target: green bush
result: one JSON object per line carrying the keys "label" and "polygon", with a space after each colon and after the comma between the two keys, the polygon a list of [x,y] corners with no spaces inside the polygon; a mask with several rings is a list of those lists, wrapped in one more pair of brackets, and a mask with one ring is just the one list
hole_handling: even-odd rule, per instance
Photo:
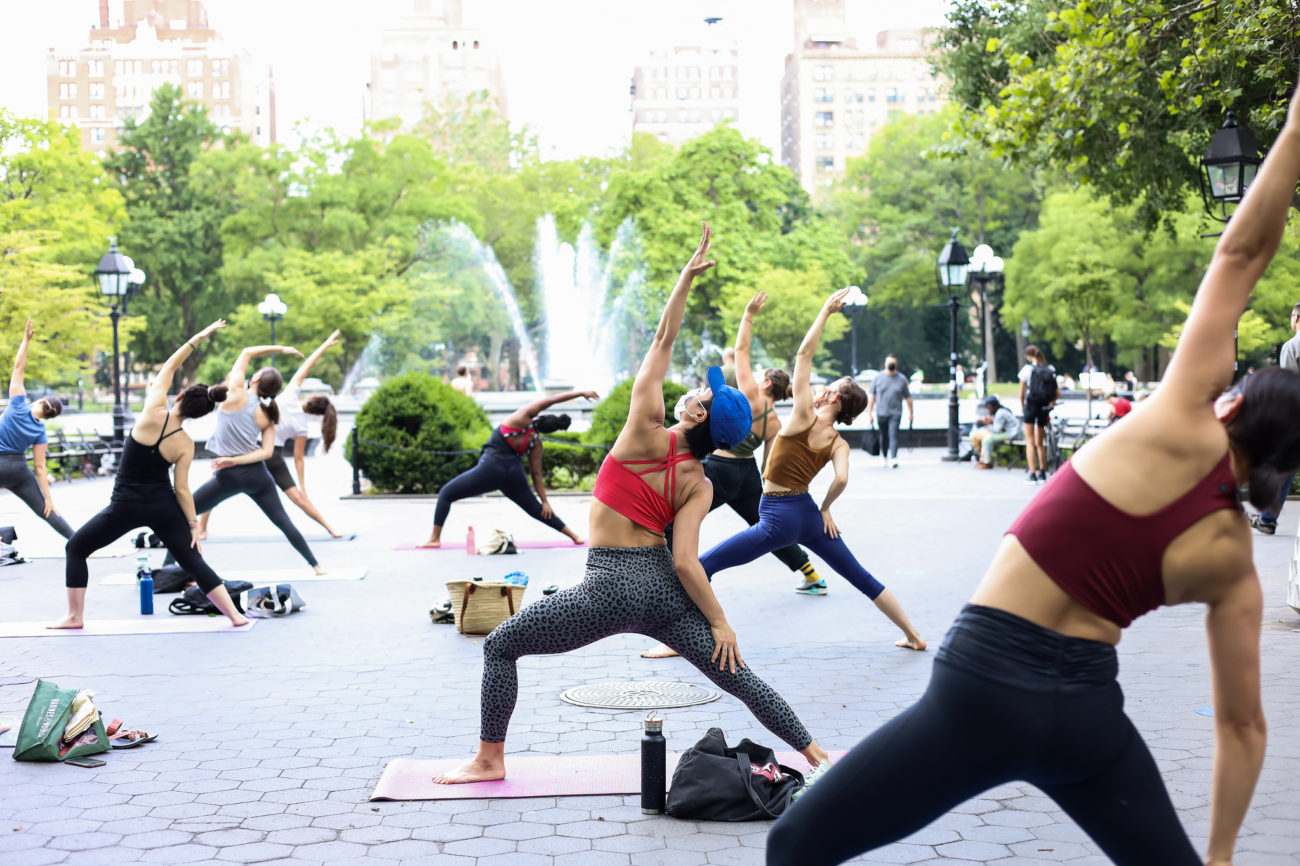
{"label": "green bush", "polygon": [[[358,455],[361,470],[377,489],[389,492],[410,493],[430,492],[476,463],[478,450],[491,432],[487,417],[473,400],[425,373],[412,372],[387,380],[367,401],[357,415]],[[428,452],[473,451],[469,454],[449,455]]]}
{"label": "green bush", "polygon": [[[583,441],[589,444],[598,444],[612,446],[626,422],[629,411],[633,379],[627,379],[615,385],[593,410],[591,426],[583,437]],[[671,414],[678,399],[690,389],[671,381],[665,381],[662,386],[666,415],[665,426],[671,426],[678,421]]]}
{"label": "green bush", "polygon": [[548,434],[548,439],[559,439],[576,444],[567,445],[552,441],[544,442],[543,461],[544,481],[548,489],[571,489],[590,490],[594,484],[594,478],[607,452],[604,448],[582,447],[582,434],[564,431]]}

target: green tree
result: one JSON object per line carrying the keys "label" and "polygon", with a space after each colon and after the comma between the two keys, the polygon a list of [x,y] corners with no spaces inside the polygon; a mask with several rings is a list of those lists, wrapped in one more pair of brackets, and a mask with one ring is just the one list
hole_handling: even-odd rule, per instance
{"label": "green tree", "polygon": [[1300,8],[1288,0],[1080,0],[1068,4],[1039,0],[1023,4],[964,2],[954,5],[944,47],[935,60],[941,71],[959,82],[954,92],[972,111],[962,113],[957,125],[964,135],[987,146],[994,156],[1060,168],[1119,203],[1136,202],[1139,222],[1147,229],[1182,207],[1189,191],[1198,189],[1199,159],[1229,108],[1246,120],[1266,147],[1281,127],[1300,59]]}

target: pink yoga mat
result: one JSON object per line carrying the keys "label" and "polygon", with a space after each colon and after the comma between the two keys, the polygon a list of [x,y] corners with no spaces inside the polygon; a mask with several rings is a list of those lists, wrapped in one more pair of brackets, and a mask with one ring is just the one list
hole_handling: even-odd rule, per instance
{"label": "pink yoga mat", "polygon": [[[432,777],[438,773],[457,767],[469,758],[426,760],[406,758],[394,759],[387,764],[370,800],[402,800],[481,799],[637,794],[640,790],[640,754],[577,755],[575,756],[507,755],[507,780],[451,785],[432,783]],[[781,762],[802,771],[807,769],[807,761],[796,752],[779,752]],[[667,755],[667,773],[670,780],[679,756],[676,752]],[[846,752],[830,752],[832,761],[839,760]]]}
{"label": "pink yoga mat", "polygon": [[238,628],[231,626],[225,617],[191,616],[179,616],[164,612],[163,613],[126,620],[89,620],[83,629],[46,629],[47,625],[54,621],[0,622],[0,638],[21,637],[60,637],[106,635],[210,632],[242,633],[249,631],[258,621],[250,620],[249,624]]}
{"label": "pink yoga mat", "polygon": [[[586,542],[575,544],[570,541],[521,541],[515,540],[515,546],[519,549],[546,549],[569,548],[587,548]],[[449,542],[438,548],[427,548],[414,545],[399,545],[393,549],[400,551],[410,551],[414,550],[438,552],[465,552],[464,543],[456,544]]]}

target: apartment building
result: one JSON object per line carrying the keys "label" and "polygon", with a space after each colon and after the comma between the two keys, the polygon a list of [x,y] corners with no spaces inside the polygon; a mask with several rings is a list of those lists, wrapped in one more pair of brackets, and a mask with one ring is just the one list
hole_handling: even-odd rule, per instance
{"label": "apartment building", "polygon": [[735,40],[729,37],[721,18],[704,18],[704,29],[698,39],[688,40],[686,44],[654,49],[634,70],[630,90],[633,131],[647,132],[667,143],[679,145],[726,121],[737,122],[740,117],[739,49]]}

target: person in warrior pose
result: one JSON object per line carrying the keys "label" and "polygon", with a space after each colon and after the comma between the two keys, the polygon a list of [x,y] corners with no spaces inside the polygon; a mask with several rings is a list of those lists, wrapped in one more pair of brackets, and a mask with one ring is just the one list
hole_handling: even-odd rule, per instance
{"label": "person in warrior pose", "polygon": [[[711,451],[736,445],[748,434],[753,418],[745,396],[724,384],[720,367],[709,368],[709,387],[691,391],[680,423],[666,430],[662,386],[694,278],[711,268],[709,230],[706,226],[700,243],[673,289],[650,348],[635,378],[627,421],[598,474],[591,514],[591,543],[583,582],[529,605],[494,630],[484,642],[480,743],[476,758],[433,780],[442,784],[505,779],[504,742],[517,695],[516,660],[524,655],[564,653],[617,633],[641,633],[664,641],[721,687],[744,702],[765,727],[804,755],[815,768],[808,778],[816,780],[829,765],[825,751],[816,744],[785,701],[744,664],[733,632],[697,560],[698,528],[712,501],[711,487],[699,461]],[[676,522],[672,551],[664,544],[664,529],[671,522]]]}
{"label": "person in warrior pose", "polygon": [[[68,539],[74,532],[55,508],[48,479],[46,460],[48,441],[44,421],[58,416],[62,411],[62,402],[55,396],[46,396],[29,404],[24,385],[24,377],[29,345],[34,334],[34,322],[30,318],[26,321],[23,338],[15,357],[9,388],[9,403],[0,419],[0,486],[9,489],[56,531]],[[27,464],[25,451],[32,446],[35,475]]]}
{"label": "person in warrior pose", "polygon": [[[763,464],[782,425],[772,404],[790,396],[790,379],[782,369],[767,369],[761,382],[755,380],[750,360],[752,320],[766,303],[766,293],[758,292],[749,302],[741,319],[733,354],[736,385],[749,401],[753,418],[749,434],[742,442],[732,448],[716,450],[703,460],[704,473],[714,487],[710,511],[727,504],[751,526],[759,522],[759,506],[763,490],[763,482],[754,454],[760,446],[764,447]],[[818,575],[807,555],[798,545],[792,544],[772,551],[790,570],[802,572],[803,580],[794,590],[803,595],[821,596],[827,593],[826,581]],[[675,656],[675,652],[661,644],[640,654],[646,658],[661,658]],[[680,418],[685,410],[683,397],[673,414]],[[668,529],[668,544],[672,544],[672,525]]]}
{"label": "person in warrior pose", "polygon": [[285,353],[303,357],[297,349],[285,346],[261,346],[244,348],[227,376],[228,395],[218,413],[217,428],[204,447],[218,456],[212,461],[213,477],[195,492],[195,505],[200,513],[208,511],[232,496],[244,494],[250,497],[270,520],[276,525],[317,574],[324,573],[302,535],[289,518],[280,500],[277,488],[265,462],[273,454],[276,424],[280,416],[275,400],[283,385],[282,375],[273,366],[260,369],[246,384],[245,378],[250,360],[273,353]]}
{"label": "person in warrior pose", "polygon": [[[73,629],[84,627],[84,607],[88,576],[87,556],[139,526],[147,526],[163,541],[169,552],[235,627],[249,622],[240,614],[223,583],[201,556],[195,507],[187,481],[195,444],[181,426],[186,419],[204,417],[227,395],[227,386],[190,385],[181,392],[169,410],[166,395],[178,368],[196,347],[226,323],[220,319],[179,347],[151,381],[142,411],[124,444],[109,505],[86,523],[66,542],[67,617],[50,628]],[[174,465],[174,487],[168,473]]]}
{"label": "person in warrior pose", "polygon": [[[797,352],[793,382],[794,409],[768,450],[758,523],[707,551],[700,561],[708,576],[751,561],[768,552],[796,543],[805,545],[872,600],[878,608],[904,633],[895,645],[922,651],[926,645],[892,593],[863,568],[850,552],[830,512],[830,506],[847,487],[850,447],[833,428],[836,423],[850,424],[868,403],[865,393],[850,376],[832,382],[815,401],[810,386],[811,364],[828,317],[842,307],[850,289],[842,289],[829,297]],[[834,465],[835,477],[819,509],[808,492],[810,482],[828,461]]]}
{"label": "person in warrior pose", "polygon": [[[1280,243],[1300,173],[1300,109],[1293,99],[1286,122],[1214,252],[1159,390],[1060,468],[1010,527],[982,581],[937,652],[928,689],[918,702],[869,736],[773,827],[767,842],[768,866],[837,864],[911,834],[963,801],[1007,782],[1028,781],[1053,799],[1117,866],[1228,866],[1264,759],[1266,731],[1260,691],[1261,585],[1252,559],[1252,533],[1238,499],[1242,485],[1257,508],[1272,504],[1285,477],[1300,467],[1300,373],[1274,368],[1255,373],[1233,387],[1234,327]],[[1215,748],[1206,858],[1189,842],[1148,748],[1123,710],[1115,646],[1132,620],[1160,606],[1204,603],[1214,706]]]}
{"label": "person in warrior pose", "polygon": [[[275,428],[275,444],[271,457],[264,461],[275,483],[296,506],[326,529],[334,539],[342,536],[325,519],[308,497],[305,490],[305,451],[309,431],[306,414],[322,416],[322,443],[325,453],[329,451],[337,433],[337,412],[327,396],[317,395],[302,401],[299,391],[309,371],[327,349],[338,344],[340,332],[336,330],[310,355],[306,358],[291,378],[277,403],[283,410],[281,419]],[[284,451],[291,443],[297,476],[296,482],[284,458]],[[200,515],[200,540],[206,539],[210,511]]]}
{"label": "person in warrior pose", "polygon": [[[542,471],[543,444],[540,435],[567,429],[570,424],[569,415],[540,414],[554,405],[581,397],[591,401],[600,399],[595,391],[574,391],[540,399],[513,413],[494,430],[482,449],[479,461],[475,467],[455,477],[440,488],[435,511],[432,535],[421,547],[437,548],[452,504],[465,498],[499,490],[530,516],[570,538],[574,544],[582,544],[582,539],[555,514],[548,501]],[[527,457],[536,495],[530,493],[520,457]]]}

